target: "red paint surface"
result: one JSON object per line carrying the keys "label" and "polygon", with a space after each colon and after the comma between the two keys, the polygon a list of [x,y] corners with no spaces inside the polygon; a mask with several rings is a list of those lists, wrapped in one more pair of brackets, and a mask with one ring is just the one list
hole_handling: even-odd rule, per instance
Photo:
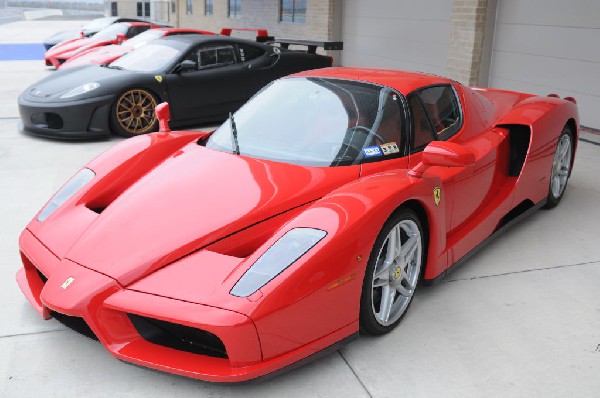
{"label": "red paint surface", "polygon": [[[195,144],[206,132],[162,132],[127,140],[104,153],[87,165],[97,177],[43,222],[31,221],[19,240],[25,266],[18,274],[19,285],[38,312],[47,317],[49,309],[84,318],[106,347],[116,357],[145,366],[212,381],[241,381],[266,374],[306,357],[358,331],[359,302],[366,263],[382,225],[399,206],[421,207],[429,233],[424,279],[434,279],[492,234],[509,210],[526,200],[536,203],[546,198],[554,149],[563,126],[571,119],[578,125],[576,104],[556,98],[531,96],[512,92],[474,90],[436,76],[369,69],[331,68],[299,74],[364,80],[388,85],[405,94],[420,87],[440,83],[452,84],[458,93],[465,117],[462,129],[448,140],[451,145],[435,144],[425,151],[432,154],[417,174],[409,170],[422,163],[423,153],[363,165],[328,168],[297,166],[217,152]],[[228,294],[245,271],[277,240],[294,227],[312,227],[327,231],[326,237],[301,258],[247,299]],[[226,347],[229,359],[212,358],[151,344],[139,336],[126,316],[128,312],[206,330],[218,336]],[[510,144],[506,124],[523,124],[533,131],[523,170],[518,177],[507,176]],[[442,200],[436,205],[433,190],[440,187]],[[76,279],[66,290],[59,287],[71,276]],[[49,278],[42,284],[36,268]],[[346,282],[331,290],[331,286],[342,279]]]}

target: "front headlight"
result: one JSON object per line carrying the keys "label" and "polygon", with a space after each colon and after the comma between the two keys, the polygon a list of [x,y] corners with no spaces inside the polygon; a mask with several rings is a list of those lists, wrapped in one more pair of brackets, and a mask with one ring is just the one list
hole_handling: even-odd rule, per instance
{"label": "front headlight", "polygon": [[96,89],[97,88],[101,85],[97,82],[91,82],[82,85],[70,90],[64,94],[61,95],[60,98],[63,99],[69,98],[83,94]]}
{"label": "front headlight", "polygon": [[321,230],[310,228],[294,228],[279,239],[254,263],[238,281],[232,289],[230,293],[235,296],[242,297],[248,297],[266,284],[286,269],[306,253],[326,236],[326,232]]}
{"label": "front headlight", "polygon": [[36,221],[42,222],[73,195],[95,176],[95,173],[89,169],[85,168],[81,170],[66,183],[52,198],[39,214]]}

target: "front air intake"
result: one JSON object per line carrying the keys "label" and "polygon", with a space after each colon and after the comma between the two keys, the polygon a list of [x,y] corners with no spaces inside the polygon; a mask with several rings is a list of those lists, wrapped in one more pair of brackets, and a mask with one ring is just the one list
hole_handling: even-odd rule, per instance
{"label": "front air intake", "polygon": [[146,340],[152,343],[178,350],[202,355],[220,358],[228,358],[223,342],[215,335],[209,332],[199,329],[156,319],[141,316],[134,314],[127,314],[138,333]]}

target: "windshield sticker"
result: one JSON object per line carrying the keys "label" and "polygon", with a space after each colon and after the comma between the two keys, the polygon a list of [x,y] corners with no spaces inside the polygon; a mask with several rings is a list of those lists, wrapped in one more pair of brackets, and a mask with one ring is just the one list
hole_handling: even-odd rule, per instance
{"label": "windshield sticker", "polygon": [[378,146],[369,146],[371,147],[367,147],[363,148],[363,152],[366,158],[370,157],[381,156],[383,155],[380,147]]}
{"label": "windshield sticker", "polygon": [[396,143],[394,142],[391,142],[380,145],[380,147],[383,153],[383,155],[388,155],[396,153],[399,153],[399,149]]}

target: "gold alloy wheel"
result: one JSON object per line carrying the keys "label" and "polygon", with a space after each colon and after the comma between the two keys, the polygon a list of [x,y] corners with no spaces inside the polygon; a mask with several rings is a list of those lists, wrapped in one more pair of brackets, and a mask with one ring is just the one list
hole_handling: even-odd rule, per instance
{"label": "gold alloy wheel", "polygon": [[136,89],[132,89],[124,93],[120,96],[116,105],[116,119],[122,129],[128,133],[134,135],[143,134],[151,132],[156,122],[155,108],[157,104],[152,94],[144,90]]}

